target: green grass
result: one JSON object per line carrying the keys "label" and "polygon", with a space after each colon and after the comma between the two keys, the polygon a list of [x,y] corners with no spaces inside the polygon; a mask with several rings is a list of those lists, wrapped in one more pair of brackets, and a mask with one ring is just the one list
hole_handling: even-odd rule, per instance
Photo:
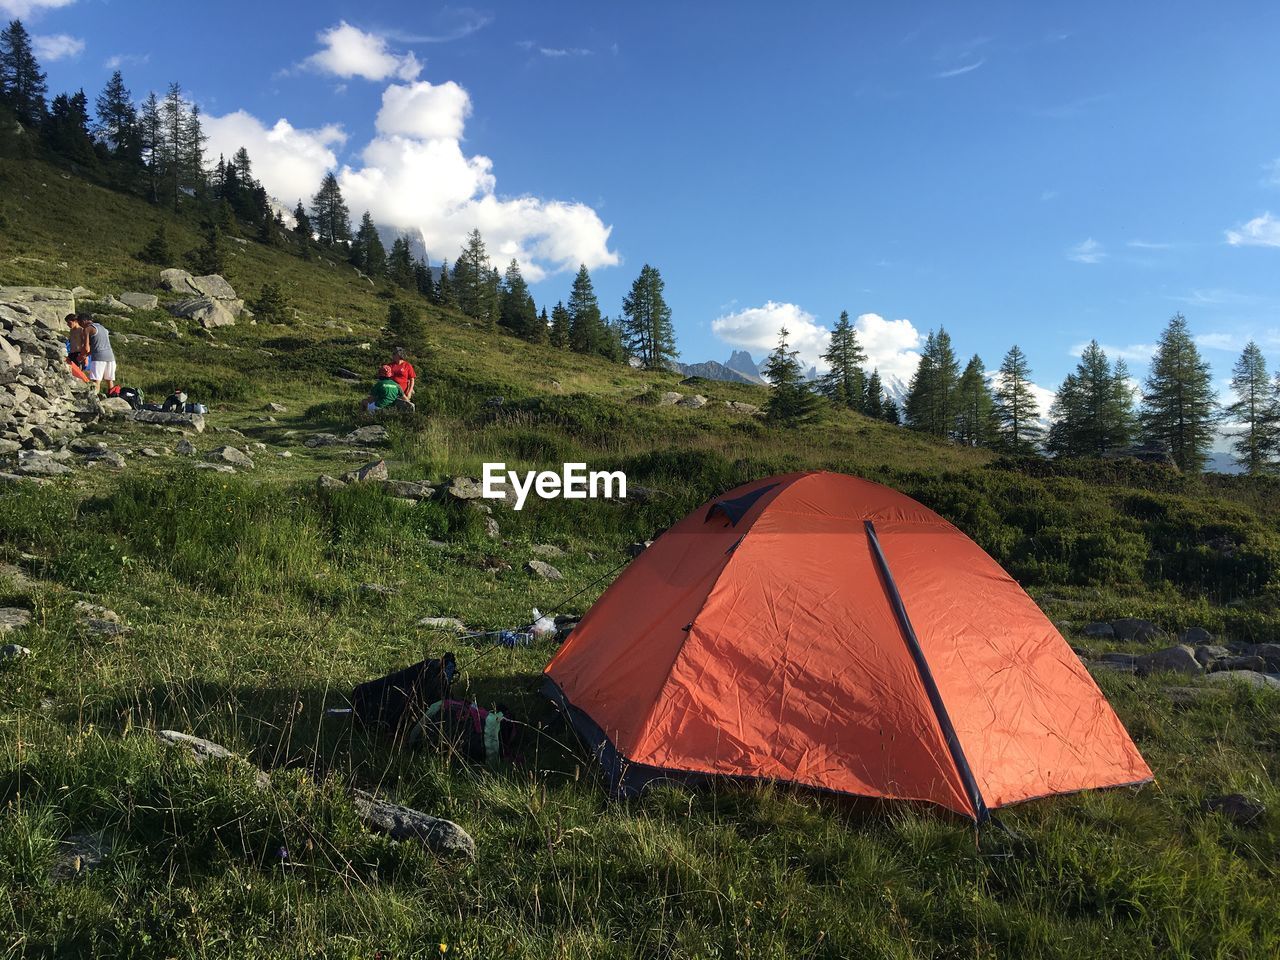
{"label": "green grass", "polygon": [[[768,786],[657,790],[629,804],[607,801],[596,769],[536,693],[548,645],[512,651],[418,629],[421,616],[455,616],[481,631],[523,623],[532,607],[581,613],[605,586],[559,602],[617,567],[626,550],[723,488],[777,471],[824,467],[888,482],[945,514],[1005,565],[1068,632],[1097,617],[1149,616],[1171,632],[1197,623],[1231,639],[1280,640],[1280,490],[1275,481],[1186,477],[1143,466],[1000,461],[848,414],[789,432],[719,409],[655,408],[645,394],[676,387],[675,375],[639,373],[519,342],[422,303],[427,338],[410,346],[423,378],[419,416],[394,421],[386,453],[394,478],[440,480],[499,458],[522,470],[578,459],[626,473],[654,496],[621,504],[551,502],[497,513],[502,541],[488,540],[477,512],[430,503],[409,507],[368,488],[320,492],[313,481],[363,462],[345,448],[304,448],[307,433],[350,431],[362,389],[332,375],[337,366],[368,371],[378,355],[388,299],[344,266],[230,242],[229,280],[250,296],[269,278],[280,283],[300,315],[295,323],[172,336],[163,310],[113,318],[124,380],[159,394],[179,385],[213,409],[198,446],[266,442],[252,475],[208,475],[179,457],[131,458],[124,474],[95,467],[49,487],[0,490],[0,561],[19,563],[38,581],[29,588],[0,579],[0,604],[31,609],[34,623],[15,638],[37,654],[0,668],[0,951],[6,956],[426,956],[497,957],[1265,957],[1279,954],[1280,697],[1233,689],[1187,704],[1168,693],[1178,679],[1103,676],[1100,681],[1159,778],[1156,786],[1036,801],[1001,813],[1010,830],[983,834],[932,810],[843,803]],[[153,289],[156,271],[131,258],[164,218],[175,251],[197,245],[192,224],[38,165],[0,161],[0,283],[82,284],[102,294]],[[459,654],[462,695],[506,700],[530,726],[522,766],[483,771],[430,751],[401,752],[323,714],[358,682],[448,648]],[[449,864],[361,829],[346,795],[354,784],[461,823],[478,841],[477,865]],[[237,766],[196,767],[158,746],[150,731],[167,726],[233,747],[272,774],[264,792]],[[52,878],[60,840],[93,832],[111,846],[103,865],[70,882]],[[1199,811],[1206,795],[1235,790],[1263,799],[1270,812],[1253,830]],[[129,633],[102,639],[77,626],[76,599],[107,605],[124,617]],[[534,543],[558,544],[566,583],[547,585],[522,570]],[[173,446],[174,434],[108,423],[114,447]],[[713,399],[762,399],[749,385],[698,384]],[[388,598],[360,591],[367,580],[397,588]],[[268,423],[261,408],[270,399],[290,408]]]}

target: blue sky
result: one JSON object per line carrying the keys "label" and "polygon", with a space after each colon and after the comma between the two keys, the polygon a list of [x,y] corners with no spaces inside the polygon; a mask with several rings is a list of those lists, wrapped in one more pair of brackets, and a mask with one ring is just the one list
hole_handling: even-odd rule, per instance
{"label": "blue sky", "polygon": [[527,262],[539,302],[565,297],[576,262],[588,260],[605,311],[616,315],[626,288],[645,261],[662,269],[684,359],[724,359],[733,345],[762,354],[785,321],[810,360],[842,308],[859,320],[876,363],[908,374],[918,336],[944,324],[962,355],[979,352],[991,369],[1015,340],[1029,353],[1037,381],[1052,388],[1072,366],[1076,347],[1094,336],[1143,375],[1151,346],[1171,313],[1186,313],[1221,381],[1250,336],[1280,365],[1280,129],[1276,121],[1280,8],[1273,4],[1126,3],[1026,4],[501,3],[470,7],[380,2],[220,3],[188,16],[169,4],[107,0],[0,0],[41,39],[52,91],[83,86],[94,95],[117,62],[136,95],[178,79],[207,116],[217,146],[247,145],[268,188],[291,206],[329,164],[339,169],[354,212],[424,228],[434,259],[456,255],[452,239],[477,224],[496,247]]}

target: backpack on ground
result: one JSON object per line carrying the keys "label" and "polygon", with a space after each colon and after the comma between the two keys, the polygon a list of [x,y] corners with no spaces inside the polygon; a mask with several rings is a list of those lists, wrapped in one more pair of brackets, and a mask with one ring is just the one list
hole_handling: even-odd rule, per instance
{"label": "backpack on ground", "polygon": [[446,698],[457,671],[454,653],[446,653],[441,658],[425,660],[381,678],[365,682],[357,686],[352,693],[351,702],[354,715],[367,725],[393,735],[408,732],[418,723],[431,705]]}
{"label": "backpack on ground", "polygon": [[144,395],[143,391],[137,388],[116,385],[108,393],[109,396],[123,399],[129,404],[130,408],[136,411],[142,409],[144,404]]}

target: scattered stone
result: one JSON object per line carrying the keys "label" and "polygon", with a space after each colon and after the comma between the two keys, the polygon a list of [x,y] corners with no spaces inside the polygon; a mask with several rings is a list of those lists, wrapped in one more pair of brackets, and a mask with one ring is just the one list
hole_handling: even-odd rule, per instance
{"label": "scattered stone", "polygon": [[394,588],[381,584],[370,582],[366,582],[359,585],[359,589],[361,593],[376,595],[385,597],[395,595],[398,591]]}
{"label": "scattered stone", "polygon": [[1205,668],[1211,672],[1232,671],[1249,671],[1263,673],[1267,671],[1267,663],[1262,657],[1254,655],[1243,655],[1239,656],[1230,656],[1214,661]]}
{"label": "scattered stone", "polygon": [[459,500],[479,500],[483,494],[483,489],[480,481],[471,478],[459,476],[452,480],[446,490],[447,495]]}
{"label": "scattered stone", "polygon": [[317,487],[321,490],[333,490],[345,488],[346,484],[342,480],[328,475],[320,475],[317,479]]}
{"label": "scattered stone", "polygon": [[677,392],[669,391],[661,394],[659,398],[659,405],[667,406],[668,405],[676,405],[681,400],[683,395]]}
{"label": "scattered stone", "polygon": [[1263,643],[1261,644],[1249,644],[1241,645],[1241,653],[1263,657],[1269,672],[1280,672],[1280,644],[1272,643]]}
{"label": "scattered stone", "polygon": [[342,443],[342,439],[335,435],[326,433],[317,433],[307,437],[304,441],[304,446],[311,448],[315,448],[339,445]]}
{"label": "scattered stone", "polygon": [[184,438],[179,440],[175,447],[176,453],[183,456],[193,456],[197,454],[197,447],[188,439]]}
{"label": "scattered stone", "polygon": [[1243,670],[1229,670],[1210,673],[1205,677],[1205,681],[1220,684],[1243,683],[1258,689],[1280,689],[1280,677],[1255,671]]}
{"label": "scattered stone", "polygon": [[1104,662],[1117,663],[1132,667],[1137,667],[1138,655],[1120,652],[1107,652],[1100,655],[1098,659]]}
{"label": "scattered stone", "polygon": [[380,459],[366,464],[343,475],[342,479],[347,483],[373,481],[386,481],[388,477],[388,467],[385,460]]}
{"label": "scattered stone", "polygon": [[413,481],[401,480],[385,480],[382,485],[384,490],[391,496],[417,501],[430,498],[434,492],[433,488],[426,484]]}
{"label": "scattered stone", "polygon": [[234,467],[245,469],[253,469],[255,465],[253,460],[245,453],[237,448],[230,446],[222,446],[213,450],[206,456],[206,460],[211,463],[229,464]]}
{"label": "scattered stone", "polygon": [[276,402],[268,402],[264,408],[267,412],[274,413],[285,413],[289,410],[287,407]]}
{"label": "scattered stone", "polygon": [[1201,808],[1206,812],[1221,814],[1238,826],[1246,827],[1258,824],[1266,814],[1266,808],[1264,804],[1240,793],[1207,797]]}
{"label": "scattered stone", "polygon": [[[237,764],[250,764],[245,758],[214,742],[172,730],[161,730],[156,733],[158,739],[163,743],[185,749],[199,765],[212,760],[232,761]],[[262,770],[255,768],[254,781],[259,788],[267,788],[270,784],[269,776]]]}
{"label": "scattered stone", "polygon": [[352,794],[353,804],[358,816],[367,826],[387,834],[394,840],[418,840],[435,853],[445,856],[476,860],[476,843],[462,828],[452,821],[434,817],[400,805],[380,800],[362,790],[354,790]]}
{"label": "scattered stone", "polygon": [[531,552],[538,557],[552,558],[560,557],[564,555],[564,551],[557,546],[550,544],[536,544],[531,547]]}
{"label": "scattered stone", "polygon": [[202,433],[205,428],[205,420],[203,415],[194,413],[140,410],[133,413],[132,419],[139,423],[190,429],[197,433]]}
{"label": "scattered stone", "polygon": [[500,529],[496,520],[492,516],[487,516],[484,522],[486,536],[490,539],[496,540],[500,538]]}
{"label": "scattered stone", "polygon": [[230,474],[234,474],[238,471],[230,464],[202,462],[193,465],[193,469],[210,470],[221,473]]}
{"label": "scattered stone", "polygon": [[113,419],[118,419],[132,416],[134,410],[127,401],[119,397],[107,397],[100,400],[100,407],[103,415]]}
{"label": "scattered stone", "polygon": [[1094,622],[1086,625],[1081,632],[1085,637],[1104,639],[1113,639],[1115,636],[1115,632],[1110,623],[1102,622]]}
{"label": "scattered stone", "polygon": [[292,457],[292,452],[286,449],[277,451],[277,457],[286,459]]}
{"label": "scattered stone", "polygon": [[1198,661],[1207,668],[1214,662],[1232,656],[1232,651],[1225,647],[1217,645],[1201,645],[1196,647],[1195,654]]}
{"label": "scattered stone", "polygon": [[140,455],[147,458],[157,458],[162,456],[162,453],[153,448],[145,447],[139,450]]}
{"label": "scattered stone", "polygon": [[339,367],[334,370],[335,375],[342,379],[356,381],[360,381],[366,379],[363,375],[344,367]]}
{"label": "scattered stone", "polygon": [[709,401],[705,396],[699,395],[694,395],[682,399],[677,402],[679,406],[697,409],[701,408],[707,405]]}
{"label": "scattered stone", "polygon": [[72,473],[71,468],[51,458],[45,457],[23,460],[15,469],[20,474],[35,477],[51,477],[62,476]]}
{"label": "scattered stone", "polygon": [[116,469],[122,469],[126,467],[126,461],[122,455],[114,451],[106,450],[87,458],[88,465],[95,466],[99,464],[103,464]]}
{"label": "scattered stone", "polygon": [[417,625],[425,629],[436,630],[461,634],[466,632],[466,628],[462,621],[456,618],[444,617],[425,617],[417,620]]}
{"label": "scattered stone", "polygon": [[158,296],[151,294],[136,292],[125,292],[119,295],[119,300],[126,305],[134,309],[145,310],[156,309],[159,304]]}
{"label": "scattered stone", "polygon": [[183,300],[169,306],[168,311],[176,317],[193,320],[206,330],[235,325],[236,320],[235,316],[224,301],[204,296]]}
{"label": "scattered stone", "polygon": [[191,273],[174,267],[160,271],[160,283],[163,288],[171,292],[190,292],[191,288],[187,282],[191,277]]}
{"label": "scattered stone", "polygon": [[758,406],[740,401],[726,401],[725,406],[732,411],[748,415],[757,415],[761,410]]}
{"label": "scattered stone", "polygon": [[27,575],[23,569],[13,564],[5,563],[0,563],[0,579],[8,580],[16,590],[27,590],[36,585]]}
{"label": "scattered stone", "polygon": [[1111,626],[1117,639],[1128,641],[1145,642],[1161,639],[1166,635],[1159,627],[1147,620],[1135,618],[1124,618],[1111,621]]}
{"label": "scattered stone", "polygon": [[485,402],[485,406],[490,407],[499,407],[503,406],[505,402],[505,397],[500,396],[489,397]]}
{"label": "scattered stone", "polygon": [[1116,661],[1096,660],[1091,660],[1086,665],[1088,670],[1095,673],[1119,673],[1132,675],[1136,672],[1136,668],[1133,664],[1128,664]]}
{"label": "scattered stone", "polygon": [[526,569],[543,579],[559,581],[564,579],[562,573],[553,566],[543,561],[537,560],[530,560],[526,565]]}
{"label": "scattered stone", "polygon": [[1167,672],[1175,672],[1190,675],[1198,675],[1204,672],[1204,668],[1196,658],[1194,649],[1185,645],[1176,645],[1137,658],[1136,664],[1139,675]]}
{"label": "scattered stone", "polygon": [[367,444],[384,442],[387,438],[387,431],[385,426],[374,424],[357,428],[343,438],[343,442],[350,444]]}
{"label": "scattered stone", "polygon": [[1186,629],[1179,638],[1181,643],[1187,644],[1193,646],[1199,646],[1212,644],[1214,639],[1211,633],[1204,628],[1196,626]]}

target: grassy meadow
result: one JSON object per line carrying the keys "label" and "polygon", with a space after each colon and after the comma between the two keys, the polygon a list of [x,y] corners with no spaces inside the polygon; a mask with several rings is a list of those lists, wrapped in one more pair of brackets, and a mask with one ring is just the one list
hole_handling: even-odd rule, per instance
{"label": "grassy meadow", "polygon": [[[164,309],[109,318],[124,381],[161,396],[177,385],[212,408],[197,448],[264,443],[252,472],[213,474],[172,453],[178,435],[116,420],[92,428],[116,450],[166,449],[158,458],[128,455],[126,469],[85,468],[54,484],[0,486],[0,606],[29,609],[33,624],[4,638],[32,648],[35,656],[0,664],[0,957],[689,957],[730,958],[1270,957],[1280,955],[1280,694],[1232,686],[1185,697],[1186,677],[1098,677],[1156,775],[1156,785],[1031,802],[999,814],[1008,829],[983,832],[940,812],[899,806],[863,807],[772,787],[660,788],[626,804],[606,799],[597,770],[536,691],[551,643],[513,650],[418,628],[420,617],[457,617],[476,631],[527,623],[530,611],[585,612],[636,540],[646,539],[726,487],[775,472],[818,467],[854,473],[900,488],[954,521],[1010,570],[1078,647],[1138,650],[1078,636],[1091,619],[1146,616],[1170,633],[1201,625],[1222,639],[1280,642],[1280,481],[1227,476],[1189,477],[1151,465],[1000,460],[848,413],[788,431],[715,405],[699,410],[655,405],[662,389],[761,403],[758,388],[632,371],[477,328],[454,312],[415,301],[421,327],[404,336],[421,377],[418,414],[391,419],[385,455],[393,478],[438,481],[502,459],[513,469],[549,469],[569,459],[623,471],[648,494],[624,502],[532,502],[520,513],[495,507],[501,538],[489,539],[479,512],[436,500],[409,505],[371,486],[318,490],[316,476],[341,473],[373,458],[345,447],[305,448],[308,434],[352,430],[363,387],[334,375],[339,366],[369,373],[393,336],[381,328],[393,295],[323,254],[308,260],[252,242],[228,242],[227,279],[251,301],[267,281],[279,282],[297,315],[292,323],[173,333]],[[163,219],[175,253],[197,246],[195,224],[36,163],[0,160],[0,284],[82,285],[102,295],[154,290],[159,269],[133,258]],[[342,705],[354,684],[448,649],[459,657],[458,694],[507,703],[529,726],[522,764],[490,771],[429,750],[401,751],[323,712]],[[346,793],[352,784],[460,824],[477,840],[478,862],[454,864],[362,828]],[[266,790],[239,764],[194,764],[153,737],[167,727],[223,743],[271,774]],[[1206,796],[1233,791],[1262,799],[1269,812],[1252,828],[1201,811]],[[118,612],[128,631],[104,636],[84,628],[77,600]],[[556,545],[563,583],[540,581],[523,568],[538,544]],[[88,842],[102,862],[68,877],[67,851]]]}

